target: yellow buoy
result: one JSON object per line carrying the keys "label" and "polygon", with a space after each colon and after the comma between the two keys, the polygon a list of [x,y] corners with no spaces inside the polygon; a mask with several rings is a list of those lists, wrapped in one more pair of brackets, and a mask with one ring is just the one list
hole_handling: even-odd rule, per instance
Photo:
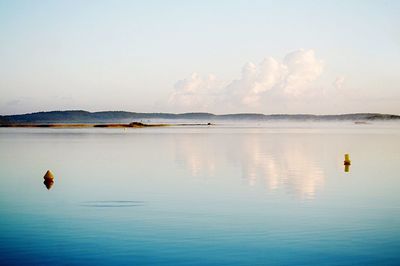
{"label": "yellow buoy", "polygon": [[345,165],[351,165],[351,160],[350,162],[349,154],[345,154],[344,166]]}

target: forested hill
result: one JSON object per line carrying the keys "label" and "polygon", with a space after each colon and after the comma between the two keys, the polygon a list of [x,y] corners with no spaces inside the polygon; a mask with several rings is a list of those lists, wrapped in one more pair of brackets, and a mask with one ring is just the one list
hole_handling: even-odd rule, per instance
{"label": "forested hill", "polygon": [[382,120],[396,120],[400,121],[400,116],[388,114],[370,113],[343,114],[337,115],[321,115],[299,114],[275,114],[269,115],[253,113],[245,113],[217,115],[210,113],[183,113],[179,114],[169,113],[144,113],[116,111],[91,112],[79,110],[74,110],[70,111],[60,111],[40,112],[25,114],[0,116],[0,123],[88,123],[100,123],[130,121],[166,119],[171,120],[202,120],[206,121],[225,120],[243,120],[258,121],[291,120],[299,121],[303,120],[328,121],[359,121]]}

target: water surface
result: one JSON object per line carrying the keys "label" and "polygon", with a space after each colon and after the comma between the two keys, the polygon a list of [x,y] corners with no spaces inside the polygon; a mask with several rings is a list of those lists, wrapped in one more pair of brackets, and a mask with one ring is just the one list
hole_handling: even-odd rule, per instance
{"label": "water surface", "polygon": [[[356,125],[349,123],[275,123],[244,125],[229,124],[210,127],[117,129],[0,129],[0,264],[75,265],[79,264],[104,265],[395,265],[400,265],[400,126],[396,124],[378,123],[367,125]],[[55,174],[55,181],[49,191],[43,183],[43,176],[49,168]],[[349,172],[344,172],[343,157],[348,152],[352,160]]]}

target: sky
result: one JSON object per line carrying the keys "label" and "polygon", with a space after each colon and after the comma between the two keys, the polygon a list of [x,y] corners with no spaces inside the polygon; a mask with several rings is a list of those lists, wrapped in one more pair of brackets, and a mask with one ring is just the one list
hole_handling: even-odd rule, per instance
{"label": "sky", "polygon": [[369,112],[400,114],[400,1],[222,1],[93,1],[36,1],[0,0],[0,115],[56,110],[86,110],[90,111],[119,110],[142,112],[210,112],[219,114],[230,113],[297,113],[330,114]]}

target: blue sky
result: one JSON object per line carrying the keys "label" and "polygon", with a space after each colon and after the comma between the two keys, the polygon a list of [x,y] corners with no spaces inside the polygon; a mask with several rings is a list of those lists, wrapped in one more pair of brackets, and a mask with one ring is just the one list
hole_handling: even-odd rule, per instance
{"label": "blue sky", "polygon": [[152,112],[179,112],[206,111],[218,113],[238,112],[287,113],[317,113],[370,112],[400,113],[400,1],[8,1],[0,0],[0,114],[5,114],[64,109],[107,110],[122,110]]}

